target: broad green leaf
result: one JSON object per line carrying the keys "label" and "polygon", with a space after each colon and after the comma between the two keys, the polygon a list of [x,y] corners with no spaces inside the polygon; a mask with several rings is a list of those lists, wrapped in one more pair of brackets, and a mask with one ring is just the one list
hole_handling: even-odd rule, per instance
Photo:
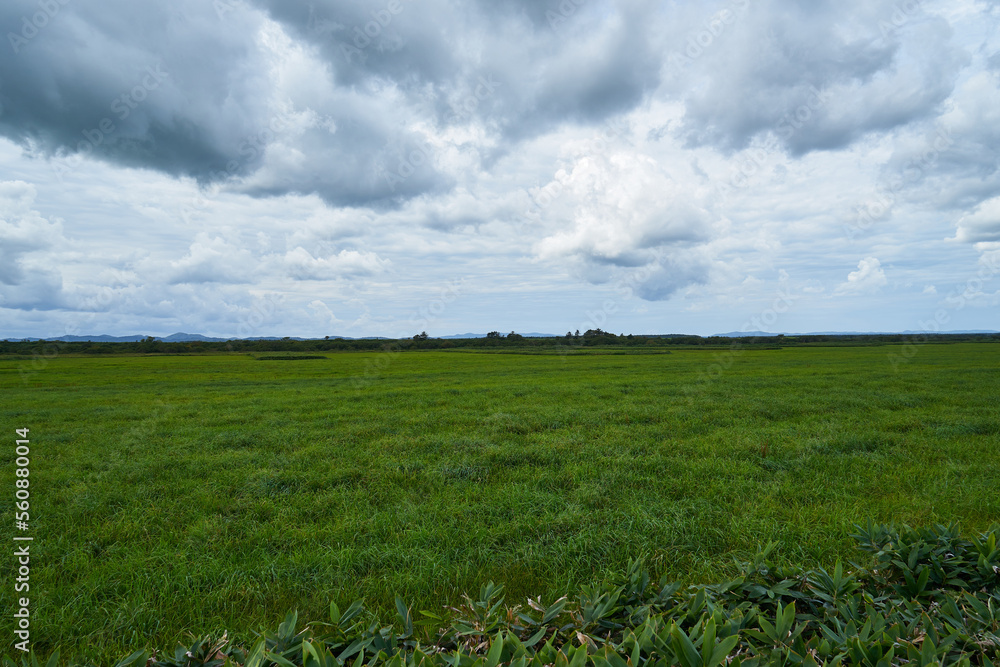
{"label": "broad green leaf", "polygon": [[716,635],[716,623],[714,617],[709,619],[705,626],[702,648],[702,663],[707,664],[711,658],[715,643]]}
{"label": "broad green leaf", "polygon": [[362,600],[356,600],[342,613],[340,620],[341,625],[348,623],[362,612],[363,608],[363,604]]}
{"label": "broad green leaf", "polygon": [[523,643],[524,646],[529,648],[533,647],[536,643],[542,639],[548,629],[543,627],[531,637]]}
{"label": "broad green leaf", "polygon": [[685,667],[702,667],[701,662],[701,657],[688,635],[676,624],[676,623],[671,626],[671,635],[673,638],[677,657]]}
{"label": "broad green leaf", "polygon": [[404,601],[398,596],[396,596],[395,601],[399,621],[403,629],[405,638],[413,634],[413,623],[411,614]]}
{"label": "broad green leaf", "polygon": [[628,667],[628,663],[612,648],[608,647],[605,654],[606,660],[610,663],[611,667]]}
{"label": "broad green leaf", "polygon": [[142,649],[140,649],[122,660],[114,667],[127,667],[134,664],[144,667],[148,660],[148,655],[146,651]]}
{"label": "broad green leaf", "polygon": [[281,667],[297,667],[294,663],[288,660],[282,656],[268,651],[265,655],[266,659],[270,660],[275,663]]}
{"label": "broad green leaf", "polygon": [[781,615],[779,631],[779,635],[782,640],[790,634],[793,627],[796,613],[795,607],[795,603],[792,602],[784,608],[784,611]]}
{"label": "broad green leaf", "polygon": [[561,614],[568,601],[565,597],[564,599],[559,600],[547,609],[543,617],[542,622],[543,625],[550,623]]}
{"label": "broad green leaf", "polygon": [[502,656],[504,641],[502,632],[496,635],[488,652],[485,661],[486,667],[497,667]]}
{"label": "broad green leaf", "polygon": [[312,658],[319,667],[322,667],[323,662],[322,661],[319,654],[314,646],[307,640],[302,641],[303,661],[304,665],[308,665],[308,658]]}
{"label": "broad green leaf", "polygon": [[774,626],[762,616],[758,618],[758,625],[767,637],[773,642],[778,643],[779,639],[778,634]]}
{"label": "broad green leaf", "polygon": [[738,643],[740,638],[736,635],[733,635],[724,639],[717,645],[709,658],[705,662],[704,667],[715,667],[723,662],[723,661]]}

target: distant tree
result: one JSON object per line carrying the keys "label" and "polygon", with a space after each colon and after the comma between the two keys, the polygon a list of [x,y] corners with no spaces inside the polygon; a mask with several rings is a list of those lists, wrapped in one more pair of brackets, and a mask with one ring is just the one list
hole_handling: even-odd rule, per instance
{"label": "distant tree", "polygon": [[428,335],[425,331],[422,331],[421,333],[413,336],[413,340],[424,341],[422,340],[427,340],[429,336]]}
{"label": "distant tree", "polygon": [[515,333],[517,332],[512,331],[506,337],[508,341],[520,341],[524,339],[522,335]]}
{"label": "distant tree", "polygon": [[505,337],[497,331],[492,331],[487,334],[485,338],[498,339]]}
{"label": "distant tree", "polygon": [[158,345],[158,342],[154,336],[148,336],[141,341],[137,347],[139,351],[148,353],[151,352],[158,352],[162,351],[162,346]]}
{"label": "distant tree", "polygon": [[572,332],[568,331],[566,334],[565,338],[567,339],[571,339],[573,336]]}
{"label": "distant tree", "polygon": [[580,336],[580,332],[578,328],[575,332],[574,336],[575,338],[579,338]]}

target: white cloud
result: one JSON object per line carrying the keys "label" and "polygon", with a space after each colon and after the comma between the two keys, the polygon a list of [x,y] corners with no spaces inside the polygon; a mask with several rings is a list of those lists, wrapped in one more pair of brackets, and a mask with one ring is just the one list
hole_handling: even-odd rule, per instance
{"label": "white cloud", "polygon": [[572,223],[539,241],[537,251],[541,259],[568,263],[578,273],[594,283],[607,282],[619,267],[654,266],[655,274],[646,293],[654,300],[665,298],[683,286],[705,280],[708,269],[701,252],[693,250],[714,236],[716,220],[708,210],[706,197],[678,180],[652,157],[632,151],[582,157],[576,160],[569,171],[560,171],[548,189],[564,194],[572,209]]}
{"label": "white cloud", "polygon": [[63,281],[58,265],[46,260],[46,256],[65,244],[61,222],[45,219],[34,207],[38,191],[33,185],[20,181],[0,181],[0,307],[27,310],[50,310],[67,305],[62,291]]}
{"label": "white cloud", "polygon": [[277,266],[295,280],[329,280],[346,277],[369,276],[385,271],[389,263],[372,252],[352,250],[341,250],[338,254],[325,257],[314,257],[310,252],[299,246],[288,252],[277,261]]}
{"label": "white cloud", "polygon": [[253,275],[256,262],[248,251],[233,245],[220,237],[210,237],[204,233],[199,233],[191,245],[187,254],[179,260],[170,262],[171,270],[167,281],[172,284],[187,283],[191,284],[212,283],[220,283],[237,284],[250,282]]}
{"label": "white cloud", "polygon": [[956,239],[963,242],[979,243],[1000,241],[1000,197],[995,197],[978,205],[973,212],[962,216],[959,220]]}
{"label": "white cloud", "polygon": [[873,257],[868,257],[858,262],[858,270],[848,274],[846,282],[838,286],[838,293],[871,293],[877,291],[888,283],[885,273],[879,260]]}
{"label": "white cloud", "polygon": [[326,325],[335,326],[342,323],[324,301],[316,299],[307,305],[314,313],[316,318],[322,326]]}

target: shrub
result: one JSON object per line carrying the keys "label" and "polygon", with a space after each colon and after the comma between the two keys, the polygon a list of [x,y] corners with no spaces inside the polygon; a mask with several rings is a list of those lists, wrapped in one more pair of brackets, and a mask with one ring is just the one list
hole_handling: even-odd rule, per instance
{"label": "shrub", "polygon": [[[730,582],[686,587],[665,581],[654,583],[639,559],[618,579],[583,588],[573,599],[563,597],[549,603],[530,598],[525,605],[506,606],[502,586],[486,583],[475,598],[466,595],[462,604],[439,613],[423,611],[415,622],[412,609],[397,597],[395,623],[365,622],[360,600],[343,612],[332,603],[328,620],[300,626],[295,611],[249,649],[232,645],[225,639],[202,638],[167,655],[138,650],[115,666],[365,667],[720,667],[851,665],[874,667],[944,665],[993,667],[1000,653],[1000,528],[964,539],[954,525],[916,528],[868,524],[853,535],[871,562],[846,569],[838,560],[833,570],[774,567],[768,557],[776,545],[769,545]],[[39,665],[35,657],[21,658],[21,665]],[[4,667],[17,667],[17,662],[5,657]],[[48,667],[59,665],[57,654],[48,661]]]}

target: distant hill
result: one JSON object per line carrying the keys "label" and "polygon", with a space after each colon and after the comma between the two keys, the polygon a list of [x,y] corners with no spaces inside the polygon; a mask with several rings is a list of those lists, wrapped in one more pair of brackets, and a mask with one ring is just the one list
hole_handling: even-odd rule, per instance
{"label": "distant hill", "polygon": [[750,331],[748,332],[733,332],[713,334],[713,337],[737,338],[748,337],[770,337],[779,335],[778,333],[774,333],[758,331]]}
{"label": "distant hill", "polygon": [[[908,330],[900,332],[832,332],[786,333],[755,331],[719,333],[711,336],[728,338],[792,336],[854,336],[919,335],[930,332]],[[96,334],[79,336],[67,335],[43,339],[35,337],[5,339],[13,342],[25,340],[32,342],[40,341],[93,342],[124,343],[141,341],[149,337],[144,335],[118,336]],[[205,336],[200,334],[178,332],[164,337],[154,337],[155,340],[169,343],[182,342],[225,342],[232,339]],[[933,332],[946,335],[956,335],[995,334],[1000,332],[989,330],[957,330],[955,331]],[[442,339],[471,339],[486,338],[486,333],[464,333],[451,335],[432,337]],[[357,338],[330,335],[329,340],[395,340],[387,337],[371,336]],[[558,334],[532,332],[518,334],[530,338],[558,338]],[[280,341],[285,337],[271,336],[259,336],[242,339],[252,341]],[[693,334],[649,334],[656,337],[667,338],[697,336]],[[322,338],[287,337],[293,341],[322,340]]]}
{"label": "distant hill", "polygon": [[50,341],[79,342],[136,342],[144,340],[148,336],[125,336],[121,337],[106,335],[87,335],[81,336],[63,335],[65,336],[46,338],[38,338],[30,337],[22,339],[9,339],[7,340]]}
{"label": "distant hill", "polygon": [[[79,336],[69,335],[47,338],[28,337],[24,338],[11,338],[5,340],[16,341],[24,340],[31,341],[95,342],[140,342],[149,337],[145,335],[117,336],[102,334],[100,335],[85,335]],[[171,343],[180,342],[224,342],[232,339],[226,338],[210,337],[199,334],[194,334],[179,332],[163,337],[152,337],[158,341]],[[251,337],[244,340],[282,340],[284,337]],[[312,339],[297,337],[290,337],[289,340],[303,341]],[[341,338],[348,340],[354,340],[349,338],[331,336],[330,339]]]}
{"label": "distant hill", "polygon": [[[447,339],[469,339],[484,338],[488,335],[484,333],[467,333],[463,334],[460,334],[444,336],[438,336],[434,338]],[[529,333],[515,332],[526,337],[536,338],[557,337],[559,336],[555,334],[543,333]],[[501,332],[505,335],[508,332]]]}
{"label": "distant hill", "polygon": [[206,342],[223,342],[227,339],[219,338],[207,337],[200,334],[176,333],[169,336],[156,339],[165,342],[193,342],[197,341]]}
{"label": "distant hill", "polygon": [[721,333],[712,335],[715,337],[726,337],[730,338],[751,337],[772,337],[780,335],[787,336],[868,336],[895,335],[918,335],[928,333],[933,333],[946,335],[971,334],[993,334],[999,332],[988,330],[962,330],[933,332],[907,330],[900,332],[820,332],[798,333],[766,332],[758,331]]}

